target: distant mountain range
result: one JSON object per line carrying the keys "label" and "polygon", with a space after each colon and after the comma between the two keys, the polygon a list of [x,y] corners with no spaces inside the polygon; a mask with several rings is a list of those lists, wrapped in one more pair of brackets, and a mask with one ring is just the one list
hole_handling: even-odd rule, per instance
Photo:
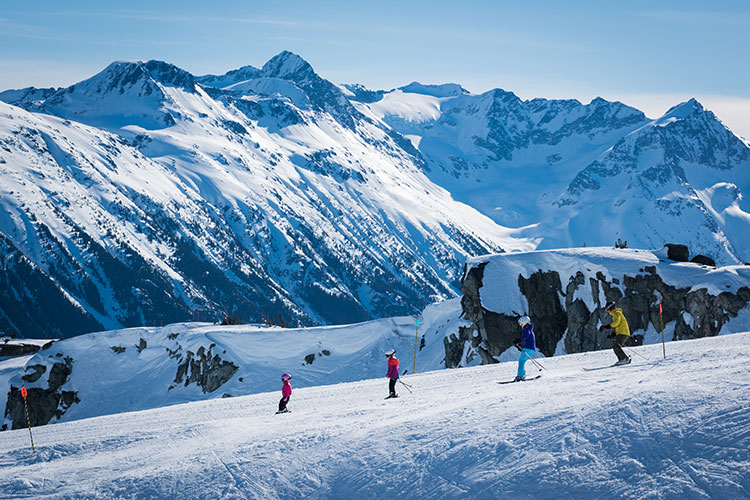
{"label": "distant mountain range", "polygon": [[115,62],[91,78],[67,88],[9,90],[0,94],[0,244],[3,248],[0,281],[0,328],[17,330],[28,336],[69,336],[95,330],[219,317],[236,312],[244,321],[283,320],[293,325],[329,324],[414,313],[429,303],[456,296],[463,263],[468,257],[492,252],[607,244],[620,237],[632,246],[661,247],[666,241],[684,243],[724,264],[748,260],[750,209],[741,194],[749,189],[750,149],[696,101],[684,102],[656,121],[623,104],[596,99],[586,106],[577,101],[523,100],[501,89],[474,96],[458,85],[411,84],[391,91],[370,90],[358,85],[336,85],[318,76],[306,60],[284,51],[259,68],[246,66],[223,75],[195,76],[164,61]]}

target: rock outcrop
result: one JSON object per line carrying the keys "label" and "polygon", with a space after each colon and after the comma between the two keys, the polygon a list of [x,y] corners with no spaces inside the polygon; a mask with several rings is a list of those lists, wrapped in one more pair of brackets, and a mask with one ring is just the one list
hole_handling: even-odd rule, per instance
{"label": "rock outcrop", "polygon": [[178,366],[174,382],[178,384],[184,383],[185,386],[194,383],[201,387],[204,393],[213,392],[231,378],[238,369],[238,367],[229,361],[222,360],[220,356],[212,352],[214,345],[212,344],[207,350],[202,346],[194,353],[188,350],[184,358],[180,358],[180,363]]}
{"label": "rock outcrop", "polygon": [[[73,365],[73,360],[66,356],[63,361],[54,362],[49,373],[47,388],[34,387],[27,389],[27,403],[29,420],[32,426],[46,425],[54,418],[59,419],[73,404],[80,402],[77,392],[62,390],[72,373]],[[11,385],[6,405],[5,416],[11,420],[13,429],[27,427],[26,410],[21,393],[21,388]],[[30,365],[25,368],[27,373],[21,378],[28,382],[37,382],[46,371],[46,365]]]}
{"label": "rock outcrop", "polygon": [[[600,324],[609,324],[610,318],[604,309],[606,301],[615,301],[625,314],[632,334],[627,345],[640,345],[646,331],[660,331],[663,323],[667,339],[678,340],[718,335],[725,324],[750,303],[750,282],[731,291],[718,291],[717,286],[682,286],[670,284],[659,272],[658,265],[635,265],[632,271],[615,276],[592,270],[601,266],[599,259],[582,258],[566,261],[559,271],[550,268],[532,270],[528,267],[520,274],[501,276],[507,287],[496,285],[515,300],[508,302],[528,304],[525,310],[489,310],[481,295],[486,282],[485,269],[489,262],[478,262],[465,268],[461,286],[463,315],[472,325],[445,339],[446,366],[455,367],[470,363],[471,359],[464,359],[466,343],[482,357],[482,364],[497,362],[494,358],[507,350],[520,335],[516,319],[527,313],[535,325],[537,349],[548,357],[560,352],[574,353],[611,348],[611,343],[598,328]],[[488,259],[515,259],[515,255],[503,255]],[[696,266],[692,271],[710,269]],[[499,279],[495,271],[490,279]],[[727,272],[727,279],[736,275]],[[663,313],[659,315],[660,303]],[[506,269],[515,269],[511,264]]]}
{"label": "rock outcrop", "polygon": [[52,345],[55,340],[51,340],[41,346],[35,343],[26,343],[22,341],[15,341],[11,342],[6,339],[4,342],[0,342],[0,356],[18,356],[35,353],[42,349],[42,350],[47,349]]}

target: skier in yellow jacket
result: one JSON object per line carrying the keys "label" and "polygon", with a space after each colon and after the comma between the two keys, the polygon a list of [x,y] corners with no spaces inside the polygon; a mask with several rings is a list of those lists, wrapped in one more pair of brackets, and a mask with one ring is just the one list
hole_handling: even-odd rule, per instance
{"label": "skier in yellow jacket", "polygon": [[621,308],[615,308],[615,302],[608,302],[605,307],[606,311],[612,316],[612,320],[610,324],[601,326],[599,331],[604,331],[608,329],[615,329],[615,333],[607,336],[613,339],[613,349],[619,360],[614,365],[620,365],[629,364],[631,360],[624,351],[622,347],[630,335],[629,326]]}

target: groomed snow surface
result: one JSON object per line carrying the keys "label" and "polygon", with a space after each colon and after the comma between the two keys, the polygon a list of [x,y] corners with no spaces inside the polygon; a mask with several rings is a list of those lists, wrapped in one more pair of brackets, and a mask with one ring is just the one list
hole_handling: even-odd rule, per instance
{"label": "groomed snow surface", "polygon": [[[546,370],[540,380],[498,386],[515,375],[515,363],[428,372],[404,377],[413,387],[413,395],[399,384],[400,399],[386,400],[386,378],[318,387],[294,387],[289,414],[275,415],[281,391],[200,402],[49,425],[33,429],[37,453],[30,452],[28,429],[0,433],[0,489],[3,498],[261,498],[399,499],[456,498],[568,499],[745,499],[750,497],[750,382],[747,360],[750,355],[750,332],[668,344],[666,361],[660,344],[632,349],[633,365],[586,372],[583,367],[605,366],[616,360],[611,350],[542,359]],[[528,364],[529,375],[537,370]]]}

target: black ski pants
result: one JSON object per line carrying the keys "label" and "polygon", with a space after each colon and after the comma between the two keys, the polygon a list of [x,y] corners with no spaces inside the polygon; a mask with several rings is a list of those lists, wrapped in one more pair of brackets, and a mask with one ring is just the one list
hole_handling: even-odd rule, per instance
{"label": "black ski pants", "polygon": [[286,407],[289,400],[290,399],[286,397],[282,397],[279,403],[279,411],[282,411],[286,410]]}
{"label": "black ski pants", "polygon": [[627,355],[622,348],[624,345],[628,337],[627,335],[616,335],[615,339],[614,339],[612,347],[619,361],[629,358]]}
{"label": "black ski pants", "polygon": [[391,378],[389,382],[389,388],[390,394],[396,394],[395,386],[396,386],[397,379],[395,379]]}

